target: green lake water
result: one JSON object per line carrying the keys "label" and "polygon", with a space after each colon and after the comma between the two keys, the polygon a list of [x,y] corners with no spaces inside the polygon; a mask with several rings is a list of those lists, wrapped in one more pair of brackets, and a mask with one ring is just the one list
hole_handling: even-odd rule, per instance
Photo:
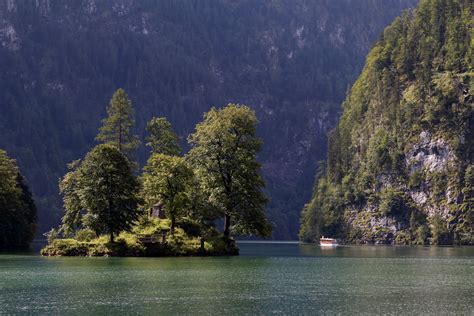
{"label": "green lake water", "polygon": [[18,313],[37,314],[79,315],[92,314],[177,314],[181,315],[222,314],[236,315],[245,314],[422,314],[474,314],[474,247],[431,247],[340,246],[334,249],[322,249],[318,246],[293,243],[239,243],[242,252],[240,257],[182,258],[47,258],[34,255],[0,255],[0,314],[14,314]]}

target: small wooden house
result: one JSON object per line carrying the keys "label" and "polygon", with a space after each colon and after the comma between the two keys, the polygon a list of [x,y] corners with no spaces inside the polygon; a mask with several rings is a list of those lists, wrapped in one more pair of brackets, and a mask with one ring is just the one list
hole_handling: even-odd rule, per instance
{"label": "small wooden house", "polygon": [[152,207],[150,216],[156,218],[162,219],[166,218],[164,207],[162,203],[158,202]]}

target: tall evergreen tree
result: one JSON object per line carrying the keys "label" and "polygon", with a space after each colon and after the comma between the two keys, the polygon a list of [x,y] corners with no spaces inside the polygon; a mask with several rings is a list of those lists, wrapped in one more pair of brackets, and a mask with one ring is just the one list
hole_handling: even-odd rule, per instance
{"label": "tall evergreen tree", "polygon": [[132,104],[127,95],[123,89],[118,89],[113,95],[107,108],[107,118],[103,119],[103,124],[98,135],[97,135],[96,140],[104,144],[110,144],[117,147],[119,151],[129,156],[135,150],[138,148],[140,142],[137,136],[132,134],[132,129],[135,123],[134,118],[134,112]]}
{"label": "tall evergreen tree", "polygon": [[195,133],[189,136],[189,141],[193,147],[187,156],[195,168],[202,184],[203,189],[209,198],[210,202],[218,208],[224,218],[224,236],[229,237],[231,226],[239,233],[267,236],[271,233],[271,227],[266,219],[264,208],[267,200],[262,191],[264,181],[259,173],[260,165],[256,160],[256,156],[261,146],[261,140],[256,137],[256,131],[257,119],[253,110],[243,105],[230,104],[221,110],[213,108],[204,115],[204,121],[197,125]]}
{"label": "tall evergreen tree", "polygon": [[147,144],[145,144],[151,148],[151,154],[162,154],[174,156],[178,155],[181,151],[179,144],[179,138],[173,130],[171,123],[164,117],[157,118],[153,117],[147,124],[146,129],[149,134],[147,138]]}

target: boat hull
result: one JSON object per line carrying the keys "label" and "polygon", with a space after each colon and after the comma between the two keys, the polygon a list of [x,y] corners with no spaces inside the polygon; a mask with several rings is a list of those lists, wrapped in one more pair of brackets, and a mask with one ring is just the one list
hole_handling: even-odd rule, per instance
{"label": "boat hull", "polygon": [[332,243],[330,244],[320,244],[321,247],[329,247],[327,248],[332,247],[336,247],[339,245],[336,243]]}
{"label": "boat hull", "polygon": [[320,241],[320,246],[325,247],[334,247],[338,245],[338,244],[336,239],[328,238],[321,238]]}

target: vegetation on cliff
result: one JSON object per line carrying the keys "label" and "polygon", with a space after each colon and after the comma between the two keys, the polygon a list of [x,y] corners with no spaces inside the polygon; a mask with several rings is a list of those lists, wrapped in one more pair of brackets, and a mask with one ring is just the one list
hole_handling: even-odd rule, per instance
{"label": "vegetation on cliff", "polygon": [[473,1],[467,0],[422,0],[416,10],[405,13],[383,32],[380,40],[368,55],[365,67],[343,104],[343,114],[339,123],[330,135],[327,164],[321,170],[315,185],[312,199],[303,209],[300,239],[315,242],[321,234],[341,238],[350,242],[363,242],[414,244],[427,244],[474,243],[474,127],[473,82],[474,44],[472,24]]}

